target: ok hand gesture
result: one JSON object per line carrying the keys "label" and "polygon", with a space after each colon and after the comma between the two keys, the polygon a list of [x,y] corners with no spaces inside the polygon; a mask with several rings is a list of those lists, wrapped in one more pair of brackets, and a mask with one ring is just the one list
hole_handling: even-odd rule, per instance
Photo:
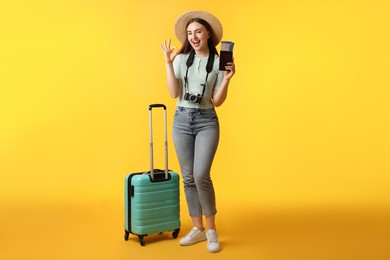
{"label": "ok hand gesture", "polygon": [[159,45],[164,53],[164,55],[166,63],[172,63],[175,58],[177,55],[179,51],[177,47],[173,46],[171,47],[171,40],[170,38],[168,42],[164,41],[164,44]]}

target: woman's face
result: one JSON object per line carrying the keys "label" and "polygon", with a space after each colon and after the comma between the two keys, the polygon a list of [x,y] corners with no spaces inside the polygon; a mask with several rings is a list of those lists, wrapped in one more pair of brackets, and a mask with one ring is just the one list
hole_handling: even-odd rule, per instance
{"label": "woman's face", "polygon": [[205,26],[197,22],[192,22],[194,23],[189,24],[187,28],[187,38],[189,42],[195,51],[204,51],[208,50],[208,39],[210,35],[209,31],[207,30]]}

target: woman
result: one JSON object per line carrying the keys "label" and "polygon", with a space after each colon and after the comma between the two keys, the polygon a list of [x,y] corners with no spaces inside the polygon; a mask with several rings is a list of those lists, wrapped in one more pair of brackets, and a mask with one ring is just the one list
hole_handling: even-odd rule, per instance
{"label": "woman", "polygon": [[[180,244],[185,246],[208,240],[207,247],[209,252],[220,252],[220,244],[216,231],[215,215],[217,214],[214,189],[210,174],[212,163],[219,142],[219,122],[214,106],[221,106],[226,99],[230,80],[235,72],[234,63],[228,63],[225,71],[219,71],[219,57],[215,46],[221,41],[223,32],[221,24],[217,18],[209,13],[201,11],[190,11],[180,16],[175,25],[175,33],[178,39],[182,44],[180,51],[175,47],[171,47],[171,40],[165,42],[161,47],[165,56],[168,89],[171,96],[178,99],[173,125],[173,139],[183,178],[185,195],[193,225],[193,229],[184,237],[180,240]],[[203,214],[206,221],[206,231],[203,225]]]}

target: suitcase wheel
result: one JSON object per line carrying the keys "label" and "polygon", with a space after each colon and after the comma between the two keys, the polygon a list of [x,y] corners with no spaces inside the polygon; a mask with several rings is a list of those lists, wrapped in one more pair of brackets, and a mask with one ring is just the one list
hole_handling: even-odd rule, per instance
{"label": "suitcase wheel", "polygon": [[125,231],[124,240],[127,241],[129,237],[129,233],[126,229]]}
{"label": "suitcase wheel", "polygon": [[180,228],[176,229],[175,230],[172,234],[173,238],[177,239],[175,238],[177,238],[180,231]]}
{"label": "suitcase wheel", "polygon": [[145,246],[145,242],[144,237],[143,235],[138,235],[139,241],[141,246]]}

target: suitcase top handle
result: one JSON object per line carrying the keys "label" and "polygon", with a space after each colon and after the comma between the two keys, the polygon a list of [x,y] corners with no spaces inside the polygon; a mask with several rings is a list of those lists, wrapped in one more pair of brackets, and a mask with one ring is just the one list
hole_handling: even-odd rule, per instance
{"label": "suitcase top handle", "polygon": [[163,104],[153,104],[149,105],[149,110],[152,110],[152,108],[162,107],[165,111],[166,110],[166,106]]}

